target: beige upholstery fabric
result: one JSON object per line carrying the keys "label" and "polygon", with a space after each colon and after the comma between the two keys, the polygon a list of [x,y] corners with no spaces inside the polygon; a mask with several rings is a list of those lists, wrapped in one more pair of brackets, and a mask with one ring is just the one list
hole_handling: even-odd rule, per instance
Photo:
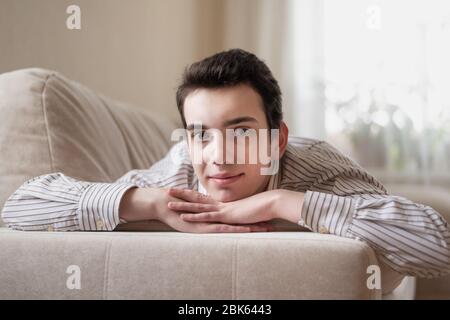
{"label": "beige upholstery fabric", "polygon": [[166,153],[170,145],[170,133],[177,125],[161,117],[142,109],[125,105],[97,94],[80,84],[70,80],[55,72],[41,69],[25,69],[0,75],[0,151],[0,203],[1,207],[8,196],[24,182],[32,177],[47,173],[62,171],[67,175],[83,180],[103,182],[115,180],[130,169],[147,168]]}
{"label": "beige upholstery fabric", "polygon": [[[73,233],[23,232],[0,229],[0,259],[2,266],[0,277],[0,299],[22,298],[61,299],[134,299],[310,299],[371,299],[380,297],[380,290],[369,290],[366,285],[366,270],[369,265],[377,263],[372,250],[363,243],[334,236],[300,232],[233,234],[187,234],[171,232],[133,233],[114,232],[110,233]],[[69,265],[78,265],[81,271],[81,290],[69,290],[66,286],[68,275],[66,271]]]}

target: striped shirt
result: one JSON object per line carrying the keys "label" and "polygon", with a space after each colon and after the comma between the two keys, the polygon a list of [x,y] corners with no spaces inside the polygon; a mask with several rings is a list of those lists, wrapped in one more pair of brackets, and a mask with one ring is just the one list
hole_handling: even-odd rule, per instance
{"label": "striped shirt", "polygon": [[[277,173],[271,176],[267,190],[286,189],[304,193],[304,201],[298,224],[314,232],[327,233],[363,241],[373,248],[380,260],[401,274],[423,277],[435,277],[450,273],[450,232],[448,224],[441,215],[432,208],[398,196],[389,195],[383,185],[352,160],[324,141],[291,136]],[[205,192],[194,172],[185,141],[173,146],[167,155],[148,169],[130,171],[113,183],[99,183],[76,180],[61,173],[54,173],[33,178],[23,184],[7,200],[2,212],[2,218],[8,227],[20,230],[73,231],[86,231],[113,230],[121,222],[119,218],[119,204],[124,192],[133,187],[164,187],[185,188]]]}

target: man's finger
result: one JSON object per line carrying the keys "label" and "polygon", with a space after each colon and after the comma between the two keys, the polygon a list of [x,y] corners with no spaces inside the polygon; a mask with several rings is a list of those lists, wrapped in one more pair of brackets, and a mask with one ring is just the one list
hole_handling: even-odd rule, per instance
{"label": "man's finger", "polygon": [[238,226],[223,224],[211,224],[208,228],[212,230],[209,232],[218,233],[242,233],[251,232],[251,228],[248,226]]}
{"label": "man's finger", "polygon": [[217,210],[217,206],[213,204],[196,203],[186,202],[174,202],[170,201],[172,202],[168,202],[168,208],[174,210],[174,211],[195,212],[204,212],[215,211]]}
{"label": "man's finger", "polygon": [[219,213],[211,212],[202,212],[200,213],[184,213],[180,215],[180,218],[184,220],[184,221],[197,222],[221,222],[221,216]]}
{"label": "man's finger", "polygon": [[264,232],[271,231],[269,227],[260,224],[246,225],[239,225],[217,224],[211,224],[210,227],[214,230],[211,232],[224,233],[232,233],[253,232]]}
{"label": "man's finger", "polygon": [[[183,213],[179,215],[181,219],[187,222],[198,222],[196,223],[204,222],[202,223],[209,222],[224,222],[220,213],[216,212],[203,212],[201,213]],[[266,222],[261,222],[259,223],[242,225],[238,225],[238,227],[244,227],[242,228],[237,228],[240,230],[249,230],[241,232],[269,232],[274,230],[272,225]],[[219,224],[223,226],[228,224]],[[215,225],[218,226],[220,225]],[[225,232],[227,231],[222,231]]]}
{"label": "man's finger", "polygon": [[263,222],[261,223],[250,225],[248,226],[251,228],[252,232],[269,232],[274,230],[272,225],[268,223]]}
{"label": "man's finger", "polygon": [[268,228],[270,227],[259,225],[251,225],[253,226],[249,226],[249,227],[252,233],[253,232],[265,232],[272,231]]}
{"label": "man's finger", "polygon": [[209,196],[193,190],[188,189],[184,189],[170,188],[168,191],[171,196],[191,202],[213,204],[218,202],[216,201]]}

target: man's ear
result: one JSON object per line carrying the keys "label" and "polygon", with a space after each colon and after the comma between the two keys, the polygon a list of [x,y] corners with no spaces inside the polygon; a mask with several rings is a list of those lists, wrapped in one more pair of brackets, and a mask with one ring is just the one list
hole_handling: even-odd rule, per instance
{"label": "man's ear", "polygon": [[289,129],[287,125],[284,121],[281,121],[279,131],[279,150],[280,158],[282,157],[286,149],[288,143]]}

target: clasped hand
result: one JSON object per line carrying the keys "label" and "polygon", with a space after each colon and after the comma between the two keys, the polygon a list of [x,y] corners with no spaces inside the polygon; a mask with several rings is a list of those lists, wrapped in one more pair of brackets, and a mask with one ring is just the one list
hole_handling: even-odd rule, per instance
{"label": "clasped hand", "polygon": [[255,231],[272,231],[272,226],[266,222],[276,218],[272,204],[276,194],[272,191],[262,192],[246,198],[229,202],[221,202],[214,199],[210,195],[205,195],[199,192],[187,189],[180,189],[172,188],[168,190],[169,195],[181,201],[169,201],[167,204],[168,208],[178,213],[181,219],[187,222],[196,222],[200,223],[213,222],[231,225],[245,225],[252,224],[260,227]]}

